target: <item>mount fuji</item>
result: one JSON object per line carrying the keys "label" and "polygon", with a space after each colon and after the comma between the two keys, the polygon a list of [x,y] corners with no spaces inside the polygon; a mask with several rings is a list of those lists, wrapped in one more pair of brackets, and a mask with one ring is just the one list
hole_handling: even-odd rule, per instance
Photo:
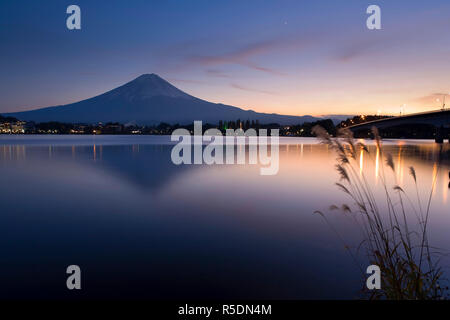
{"label": "mount fuji", "polygon": [[40,122],[56,121],[70,123],[87,123],[110,122],[131,123],[141,125],[154,125],[163,122],[171,124],[190,124],[195,120],[201,120],[205,123],[216,124],[220,121],[249,120],[258,120],[261,124],[276,123],[283,125],[301,124],[302,122],[321,120],[311,116],[292,116],[276,114],[260,113],[250,110],[245,110],[228,105],[213,103],[192,96],[180,90],[156,74],[145,74],[121,86],[100,95],[74,103],[65,105],[42,108],[29,111],[9,113],[3,115],[12,116],[21,120]]}

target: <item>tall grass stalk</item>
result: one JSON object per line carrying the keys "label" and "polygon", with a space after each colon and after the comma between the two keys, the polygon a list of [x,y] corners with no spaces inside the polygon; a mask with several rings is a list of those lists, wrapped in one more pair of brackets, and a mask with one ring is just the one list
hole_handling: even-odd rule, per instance
{"label": "tall grass stalk", "polygon": [[[447,288],[442,285],[444,281],[442,269],[439,264],[439,254],[429,245],[427,230],[430,217],[431,200],[436,183],[436,174],[433,178],[432,186],[425,207],[422,204],[415,169],[410,167],[409,172],[415,186],[414,196],[416,201],[398,184],[395,173],[395,165],[392,155],[384,152],[379,133],[376,128],[372,129],[380,159],[385,159],[379,165],[380,179],[383,197],[376,198],[374,194],[374,188],[367,180],[363,170],[359,168],[357,157],[361,151],[373,160],[367,146],[363,143],[355,141],[351,132],[347,129],[340,130],[336,138],[332,138],[323,128],[316,126],[313,131],[319,139],[337,153],[336,168],[341,180],[335,185],[351,199],[351,204],[332,205],[329,210],[340,210],[354,219],[362,233],[363,239],[355,251],[349,245],[344,245],[356,262],[359,252],[364,252],[370,264],[379,265],[381,272],[381,290],[369,290],[364,286],[364,295],[372,299],[441,299],[445,297]],[[324,213],[320,211],[315,212],[320,214],[335,232],[337,231],[331,224]],[[394,179],[388,179],[386,171],[391,171]],[[358,263],[361,271],[366,276],[364,268]],[[416,222],[411,222],[412,216]]]}

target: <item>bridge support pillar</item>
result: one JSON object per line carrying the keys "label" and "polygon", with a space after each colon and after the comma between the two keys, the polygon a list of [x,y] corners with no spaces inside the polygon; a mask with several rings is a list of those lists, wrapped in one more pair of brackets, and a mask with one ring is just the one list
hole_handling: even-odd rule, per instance
{"label": "bridge support pillar", "polygon": [[444,126],[439,126],[441,127],[436,128],[435,141],[437,143],[443,143],[444,141],[445,136],[446,138],[446,133],[444,128],[442,127]]}

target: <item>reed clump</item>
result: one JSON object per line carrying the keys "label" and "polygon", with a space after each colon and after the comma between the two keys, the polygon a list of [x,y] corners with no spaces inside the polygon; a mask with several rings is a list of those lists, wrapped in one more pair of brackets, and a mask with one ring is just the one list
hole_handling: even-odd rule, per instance
{"label": "reed clump", "polygon": [[[366,255],[366,260],[371,264],[379,266],[381,273],[381,290],[368,290],[364,284],[363,295],[371,299],[415,300],[420,299],[446,299],[447,289],[444,285],[445,281],[440,263],[441,252],[429,245],[427,229],[430,217],[430,208],[433,192],[436,182],[435,177],[426,202],[422,202],[417,182],[418,178],[413,167],[409,168],[409,173],[414,182],[415,188],[412,196],[403,189],[397,182],[395,172],[395,165],[392,155],[384,152],[380,137],[376,128],[372,129],[379,158],[384,160],[379,163],[379,178],[383,196],[375,197],[375,189],[367,180],[357,161],[358,153],[364,152],[368,158],[374,160],[365,144],[360,142],[356,142],[350,130],[346,129],[339,130],[336,138],[331,137],[323,128],[316,126],[313,131],[320,140],[334,150],[337,154],[336,169],[340,177],[337,187],[348,196],[351,202],[340,205],[332,205],[329,210],[340,210],[354,218],[362,234],[362,242],[354,248],[344,244],[346,248],[357,263],[365,279],[367,275],[358,260],[361,254]],[[336,231],[322,211],[315,211],[322,216],[332,229]],[[393,178],[388,177],[390,171]]]}

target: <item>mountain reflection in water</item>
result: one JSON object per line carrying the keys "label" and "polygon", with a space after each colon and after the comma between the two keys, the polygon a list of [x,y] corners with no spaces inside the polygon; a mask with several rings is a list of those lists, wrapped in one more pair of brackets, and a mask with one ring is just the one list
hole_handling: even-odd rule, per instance
{"label": "mountain reflection in water", "polygon": [[[195,165],[175,166],[170,160],[169,137],[95,137],[46,137],[42,139],[24,136],[20,138],[4,137],[0,138],[1,210],[0,239],[2,268],[0,298],[61,298],[73,296],[65,287],[65,268],[71,264],[78,264],[82,270],[83,289],[76,295],[82,298],[246,298],[250,299],[353,298],[358,296],[361,283],[360,273],[336,236],[313,211],[326,210],[330,204],[348,201],[333,184],[339,179],[334,169],[334,153],[313,139],[281,138],[279,171],[275,176],[259,176],[259,165]],[[415,166],[421,193],[425,198],[435,176],[437,182],[433,197],[430,227],[430,242],[437,247],[450,249],[448,230],[450,223],[448,206],[450,159],[450,149],[447,143],[440,154],[438,144],[426,142],[387,141],[385,151],[393,154],[396,166],[395,174],[400,184],[407,190],[413,186],[408,167]],[[369,154],[358,159],[362,171],[376,189],[382,159],[372,143]],[[339,214],[332,214],[329,219],[351,243],[358,243],[359,236],[352,222]]]}

